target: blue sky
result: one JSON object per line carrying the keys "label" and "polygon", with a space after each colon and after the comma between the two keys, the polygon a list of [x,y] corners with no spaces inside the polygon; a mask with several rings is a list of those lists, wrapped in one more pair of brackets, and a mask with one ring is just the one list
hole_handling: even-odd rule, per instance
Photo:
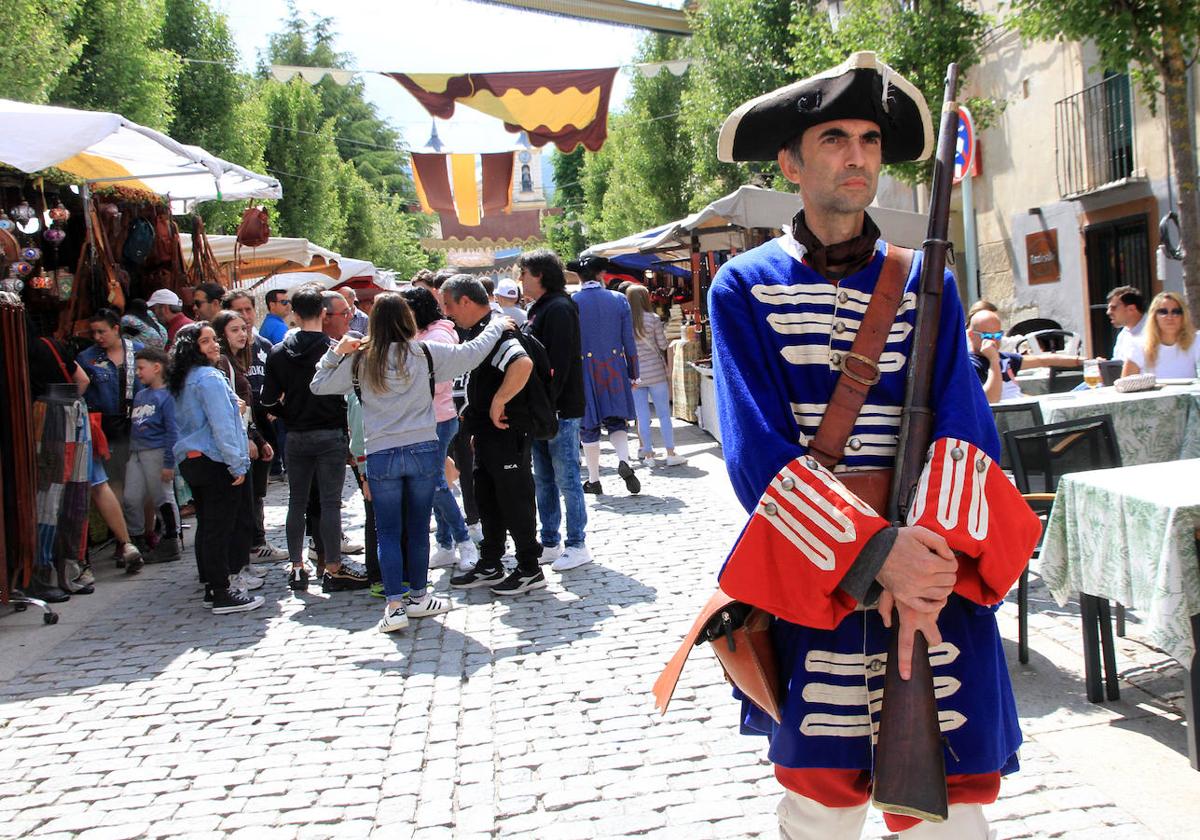
{"label": "blue sky", "polygon": [[[633,60],[641,30],[563,18],[463,0],[400,0],[388,3],[363,0],[297,0],[300,11],[334,18],[338,49],[352,55],[357,68],[414,72],[446,72],[572,69],[621,65]],[[279,29],[288,12],[285,0],[215,0],[215,5],[228,16],[246,70],[254,66],[269,34]],[[422,147],[429,136],[432,119],[395,81],[369,73],[363,77],[368,98],[378,107],[380,113],[401,131],[410,147]],[[453,151],[495,151],[512,147],[515,136],[504,131],[497,121],[461,106],[449,123],[438,121],[438,133]],[[631,89],[624,71],[618,74],[611,105],[618,110]],[[658,5],[680,6],[679,0],[650,0]]]}

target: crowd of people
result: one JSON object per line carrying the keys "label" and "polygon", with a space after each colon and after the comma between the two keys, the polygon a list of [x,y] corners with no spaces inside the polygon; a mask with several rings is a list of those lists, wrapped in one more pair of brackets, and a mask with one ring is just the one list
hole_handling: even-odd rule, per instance
{"label": "crowd of people", "polygon": [[[191,291],[191,312],[177,293],[163,289],[119,312],[103,308],[90,319],[91,345],[79,352],[50,337],[30,339],[35,397],[77,400],[87,418],[89,501],[110,529],[116,564],[134,575],[148,562],[172,562],[182,557],[184,520],[194,515],[194,553],[204,601],[215,615],[249,611],[261,606],[268,562],[286,563],[290,590],[301,593],[317,582],[326,593],[365,590],[385,601],[381,632],[401,630],[413,619],[445,613],[453,603],[430,585],[430,568],[451,567],[451,589],[487,588],[497,596],[517,595],[546,586],[545,564],[560,574],[589,563],[585,494],[601,494],[600,438],[606,432],[617,457],[616,473],[631,495],[642,489],[635,466],[685,464],[675,448],[671,419],[666,336],[644,286],[605,287],[606,260],[586,259],[566,265],[550,250],[522,254],[517,278],[498,282],[448,271],[422,271],[398,292],[381,292],[361,302],[349,286],[331,292],[317,283],[267,291],[260,302],[248,292],[205,282]],[[44,537],[44,575],[40,594],[53,602],[93,591],[94,579],[86,550],[62,560],[63,539]],[[286,549],[267,542],[264,505],[272,475],[287,483]],[[360,488],[365,517],[365,546],[351,542],[342,531],[347,469]],[[658,414],[665,456],[657,456],[651,438],[650,403]],[[629,424],[636,417],[639,443],[636,459],[629,450]],[[573,295],[566,290],[569,270],[582,284]],[[504,567],[510,539],[514,564]]]}

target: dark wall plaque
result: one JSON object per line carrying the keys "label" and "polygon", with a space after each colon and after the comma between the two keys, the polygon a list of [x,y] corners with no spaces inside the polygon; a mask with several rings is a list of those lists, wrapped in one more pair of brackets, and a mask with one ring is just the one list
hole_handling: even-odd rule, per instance
{"label": "dark wall plaque", "polygon": [[1030,285],[1058,282],[1061,276],[1056,229],[1031,233],[1026,235],[1026,242],[1028,281]]}

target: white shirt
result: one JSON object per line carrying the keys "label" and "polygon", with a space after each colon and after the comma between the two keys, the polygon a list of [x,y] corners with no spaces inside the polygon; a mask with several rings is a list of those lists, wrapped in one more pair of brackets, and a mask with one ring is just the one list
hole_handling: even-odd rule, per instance
{"label": "white shirt", "polygon": [[1112,359],[1124,361],[1129,358],[1129,348],[1131,344],[1140,344],[1140,340],[1147,322],[1147,316],[1143,315],[1140,321],[1132,327],[1122,327],[1115,340]]}
{"label": "white shirt", "polygon": [[1200,338],[1194,338],[1190,347],[1185,350],[1178,344],[1159,346],[1156,363],[1152,366],[1147,365],[1145,357],[1145,348],[1143,342],[1131,342],[1128,360],[1138,365],[1141,372],[1154,374],[1159,379],[1180,378],[1195,378],[1198,372],[1197,367],[1200,362]]}

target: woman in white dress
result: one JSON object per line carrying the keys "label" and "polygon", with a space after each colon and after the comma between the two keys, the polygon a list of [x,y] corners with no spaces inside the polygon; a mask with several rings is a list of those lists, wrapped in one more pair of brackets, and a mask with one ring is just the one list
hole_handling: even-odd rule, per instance
{"label": "woman in white dress", "polygon": [[1175,292],[1167,291],[1158,294],[1153,300],[1149,309],[1150,318],[1144,332],[1144,341],[1131,343],[1129,355],[1122,369],[1123,376],[1144,372],[1153,374],[1160,379],[1197,377],[1200,360],[1200,342],[1196,342],[1196,330],[1182,296]]}

